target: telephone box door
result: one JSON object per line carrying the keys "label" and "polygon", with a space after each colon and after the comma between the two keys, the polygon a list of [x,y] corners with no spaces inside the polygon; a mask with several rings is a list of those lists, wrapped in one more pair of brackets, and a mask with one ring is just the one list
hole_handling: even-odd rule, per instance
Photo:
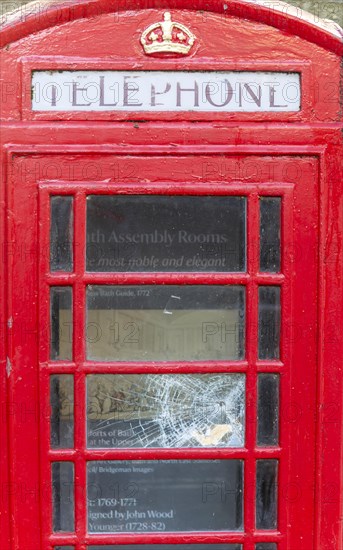
{"label": "telephone box door", "polygon": [[270,154],[256,148],[253,156],[224,145],[215,152],[201,145],[179,147],[126,148],[125,155],[113,146],[83,153],[14,154],[9,189],[9,255],[11,342],[14,364],[10,382],[15,400],[11,417],[13,470],[17,489],[11,496],[15,521],[15,547],[27,550],[66,548],[100,550],[153,548],[160,549],[284,550],[313,548],[315,467],[316,333],[317,322],[318,172],[317,158],[296,154]]}

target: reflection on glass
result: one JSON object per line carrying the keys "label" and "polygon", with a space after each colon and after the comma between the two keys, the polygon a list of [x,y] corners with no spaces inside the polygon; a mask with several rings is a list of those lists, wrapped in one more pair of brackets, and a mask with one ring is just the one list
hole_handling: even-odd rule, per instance
{"label": "reflection on glass", "polygon": [[72,318],[72,287],[51,287],[50,292],[51,307],[50,311],[51,319],[51,360],[72,360],[72,337],[73,333]]}
{"label": "reflection on glass", "polygon": [[257,529],[265,530],[277,528],[277,488],[278,466],[278,461],[273,459],[268,460],[257,460],[256,499],[256,525]]}
{"label": "reflection on glass", "polygon": [[88,474],[87,489],[88,515],[88,532],[95,534],[126,532],[166,532],[241,531],[243,524],[243,460],[179,460],[137,460],[88,462],[87,467]]}
{"label": "reflection on glass", "polygon": [[73,270],[73,197],[69,196],[52,196],[50,203],[50,215],[51,219],[50,226],[50,267],[51,271],[64,271],[69,272]]}
{"label": "reflection on glass", "polygon": [[89,448],[142,447],[162,447],[166,448],[187,447],[244,447],[245,403],[245,375],[235,374],[180,374],[156,375],[93,375],[87,377],[87,440]]}
{"label": "reflection on glass", "polygon": [[255,545],[255,550],[277,550],[277,544],[275,543],[259,543]]}
{"label": "reflection on glass", "polygon": [[245,294],[244,286],[189,286],[161,285],[159,286],[89,286],[87,290],[87,356],[88,360],[112,361],[225,360],[235,360],[244,358]]}
{"label": "reflection on glass", "polygon": [[52,489],[53,511],[53,532],[74,532],[74,465],[70,462],[54,462],[52,465]]}
{"label": "reflection on glass", "polygon": [[50,393],[51,415],[50,421],[51,433],[51,446],[53,449],[64,448],[72,448],[74,445],[74,379],[72,375],[52,375],[50,378]]}
{"label": "reflection on glass", "polygon": [[239,544],[214,544],[209,543],[205,544],[167,544],[157,545],[155,544],[151,545],[147,544],[143,545],[133,545],[97,546],[89,546],[87,550],[210,550],[242,550],[242,546]]}
{"label": "reflection on glass", "polygon": [[275,197],[262,197],[260,200],[260,271],[265,272],[279,272],[281,267],[280,229],[281,225],[281,198]]}
{"label": "reflection on glass", "polygon": [[274,286],[261,286],[259,289],[259,359],[263,360],[274,359],[279,359],[280,355],[280,315],[281,311],[280,298],[280,287]]}
{"label": "reflection on glass", "polygon": [[87,271],[188,272],[199,271],[208,272],[245,271],[245,253],[246,199],[242,197],[214,196],[163,196],[97,195],[88,197],[87,204]]}
{"label": "reflection on glass", "polygon": [[275,374],[260,374],[258,377],[258,428],[257,441],[258,445],[277,445],[279,436],[279,375]]}

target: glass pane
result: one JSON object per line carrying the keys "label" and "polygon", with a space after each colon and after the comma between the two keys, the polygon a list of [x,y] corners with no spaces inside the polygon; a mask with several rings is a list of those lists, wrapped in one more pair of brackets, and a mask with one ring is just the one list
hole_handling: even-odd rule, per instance
{"label": "glass pane", "polygon": [[277,445],[279,437],[279,375],[275,374],[260,374],[258,377],[258,430],[257,441],[258,445]]}
{"label": "glass pane", "polygon": [[242,550],[242,546],[239,544],[214,544],[209,543],[205,544],[157,544],[131,545],[89,546],[87,550],[209,550]]}
{"label": "glass pane", "polygon": [[51,360],[72,360],[72,337],[73,333],[72,314],[72,287],[51,287],[50,295],[51,303]]}
{"label": "glass pane", "polygon": [[279,272],[281,267],[280,229],[281,225],[281,198],[271,197],[264,197],[260,199],[260,271],[265,272]]}
{"label": "glass pane", "polygon": [[53,532],[74,532],[74,465],[70,462],[54,462],[52,465],[52,487],[53,509]]}
{"label": "glass pane", "polygon": [[278,461],[276,460],[257,460],[257,471],[256,504],[256,525],[257,529],[277,529],[277,489]]}
{"label": "glass pane", "polygon": [[237,460],[165,460],[151,461],[135,460],[131,461],[90,462],[87,466],[88,472],[88,532],[95,533],[142,532],[241,531],[243,518],[243,461]]}
{"label": "glass pane", "polygon": [[277,544],[275,543],[259,543],[255,545],[255,550],[277,550]]}
{"label": "glass pane", "polygon": [[162,285],[155,286],[89,286],[87,292],[87,356],[88,360],[109,361],[152,361],[185,360],[191,361],[202,360],[233,360],[242,359],[244,355],[245,295],[244,287],[214,286],[176,286]]}
{"label": "glass pane", "polygon": [[50,267],[51,271],[64,271],[69,272],[73,270],[73,197],[69,196],[52,196],[50,204],[50,214],[51,218],[50,229]]}
{"label": "glass pane", "polygon": [[87,197],[87,271],[94,271],[185,272],[200,271],[210,272],[231,271],[236,272],[245,270],[246,199],[242,197],[212,196],[162,196],[99,195]]}
{"label": "glass pane", "polygon": [[50,392],[51,414],[50,423],[51,421],[51,446],[53,449],[64,448],[72,448],[74,445],[74,379],[72,375],[54,375],[50,377]]}
{"label": "glass pane", "polygon": [[[56,550],[74,550],[75,547],[73,546],[58,546],[53,548]],[[103,546],[102,548],[104,548]]]}
{"label": "glass pane", "polygon": [[244,447],[245,408],[245,376],[238,374],[222,374],[149,375],[93,375],[87,377],[87,440],[89,448],[138,447]]}
{"label": "glass pane", "polygon": [[280,300],[280,287],[272,286],[261,286],[259,289],[259,359],[263,360],[274,359],[279,359],[280,355],[280,315],[281,311]]}

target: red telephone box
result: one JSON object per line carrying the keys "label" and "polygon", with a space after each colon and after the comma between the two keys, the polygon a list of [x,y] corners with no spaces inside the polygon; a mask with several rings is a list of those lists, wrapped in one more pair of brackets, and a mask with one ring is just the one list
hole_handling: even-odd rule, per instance
{"label": "red telephone box", "polygon": [[2,30],[1,327],[1,550],[283,550],[343,550],[343,461],[342,136],[342,32],[332,24],[307,20],[287,7],[244,1],[148,2],[78,0],[66,3],[52,2],[9,17]]}

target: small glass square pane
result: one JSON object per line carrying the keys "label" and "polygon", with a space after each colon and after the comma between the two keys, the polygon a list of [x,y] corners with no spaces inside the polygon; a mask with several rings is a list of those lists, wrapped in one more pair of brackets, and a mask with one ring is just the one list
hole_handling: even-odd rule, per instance
{"label": "small glass square pane", "polygon": [[[73,546],[58,546],[53,548],[55,549],[53,550],[73,550],[76,548]],[[104,548],[103,546],[102,548]]]}
{"label": "small glass square pane", "polygon": [[243,525],[243,461],[239,460],[137,460],[89,462],[87,466],[88,476],[87,486],[88,506],[88,533],[99,534],[124,532],[131,533],[162,532],[242,531]]}
{"label": "small glass square pane", "polygon": [[146,447],[178,448],[183,447],[244,447],[245,411],[245,375],[237,374],[173,374],[119,375],[92,375],[87,377],[87,442],[89,448]]}
{"label": "small glass square pane", "polygon": [[87,202],[87,271],[134,272],[229,272],[245,271],[246,255],[246,201],[245,197],[221,196],[206,196],[120,195],[89,195]]}
{"label": "small glass square pane", "polygon": [[75,523],[74,520],[74,464],[70,462],[54,462],[52,465],[52,489],[53,511],[53,532],[73,532]]}
{"label": "small glass square pane", "polygon": [[277,528],[277,513],[278,491],[278,460],[270,459],[271,460],[257,460],[256,471],[256,528],[262,530],[269,530]]}
{"label": "small glass square pane", "polygon": [[274,446],[278,444],[279,440],[279,374],[268,374],[258,374],[258,419],[257,442],[258,446]]}
{"label": "small glass square pane", "polygon": [[279,272],[281,267],[280,229],[281,227],[281,198],[277,197],[262,197],[260,200],[260,271],[265,272]]}
{"label": "small glass square pane", "polygon": [[69,196],[52,196],[50,203],[50,215],[51,219],[50,224],[50,268],[52,272],[60,271],[71,272],[73,269],[73,197]]}
{"label": "small glass square pane", "polygon": [[280,287],[274,286],[261,286],[259,289],[259,360],[275,360],[280,358],[280,318],[281,314],[280,291]]}
{"label": "small glass square pane", "polygon": [[277,550],[277,544],[275,543],[271,543],[268,542],[264,543],[257,543],[255,546],[255,550]]}
{"label": "small glass square pane", "polygon": [[224,286],[162,285],[154,286],[87,286],[87,359],[95,361],[171,361],[238,360],[244,358],[245,312],[245,288],[240,286]]}
{"label": "small glass square pane", "polygon": [[74,444],[74,379],[73,375],[52,375],[50,378],[50,393],[51,415],[50,419],[51,435],[51,447],[54,449],[73,448]]}
{"label": "small glass square pane", "polygon": [[50,294],[50,313],[51,317],[50,321],[51,329],[51,348],[50,352],[52,360],[72,360],[73,330],[72,299],[72,287],[64,287],[51,287]]}

